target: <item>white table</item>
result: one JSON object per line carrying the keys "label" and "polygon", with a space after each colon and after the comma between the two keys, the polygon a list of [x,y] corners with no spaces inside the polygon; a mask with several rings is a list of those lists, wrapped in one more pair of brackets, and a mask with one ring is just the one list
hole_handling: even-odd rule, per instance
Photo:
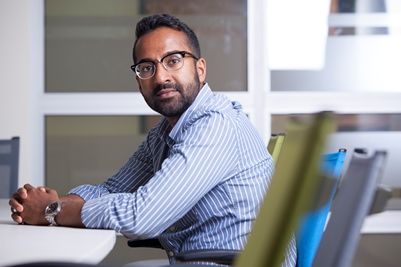
{"label": "white table", "polygon": [[368,216],[365,220],[361,232],[363,234],[388,234],[401,233],[401,210],[390,210]]}
{"label": "white table", "polygon": [[401,198],[393,198],[388,201],[385,211],[380,213],[371,215],[366,218],[363,225],[361,232],[364,234],[401,234]]}
{"label": "white table", "polygon": [[10,216],[11,213],[8,204],[8,200],[0,199],[0,267],[15,264],[38,261],[62,261],[92,263],[99,263],[111,251],[114,246],[116,238],[116,233],[112,230],[83,229],[63,227],[38,226],[20,225],[13,222]]}

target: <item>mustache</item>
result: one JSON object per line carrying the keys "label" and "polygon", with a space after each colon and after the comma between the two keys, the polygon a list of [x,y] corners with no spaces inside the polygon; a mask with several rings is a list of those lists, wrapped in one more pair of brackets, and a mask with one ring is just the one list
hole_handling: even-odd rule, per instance
{"label": "mustache", "polygon": [[157,95],[161,90],[169,88],[172,88],[178,91],[181,91],[181,86],[175,83],[163,83],[165,84],[160,84],[156,85],[153,89],[153,95]]}

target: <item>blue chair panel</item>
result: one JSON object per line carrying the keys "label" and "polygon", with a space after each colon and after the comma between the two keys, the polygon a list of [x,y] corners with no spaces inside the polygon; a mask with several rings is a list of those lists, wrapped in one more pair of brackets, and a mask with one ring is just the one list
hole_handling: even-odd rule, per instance
{"label": "blue chair panel", "polygon": [[296,238],[297,242],[297,250],[298,254],[297,259],[297,267],[308,267],[312,266],[313,261],[322,237],[328,216],[338,183],[340,177],[344,166],[346,150],[341,148],[338,152],[327,154],[323,156],[322,163],[322,172],[328,177],[335,179],[335,184],[329,193],[329,195],[326,202],[318,208],[307,213],[301,220]]}

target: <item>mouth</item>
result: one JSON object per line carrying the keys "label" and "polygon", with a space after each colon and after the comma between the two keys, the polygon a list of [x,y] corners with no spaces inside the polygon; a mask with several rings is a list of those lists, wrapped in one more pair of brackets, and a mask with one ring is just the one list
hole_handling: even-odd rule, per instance
{"label": "mouth", "polygon": [[174,95],[178,93],[178,91],[174,88],[166,88],[164,89],[163,89],[158,92],[157,91],[156,97],[161,98],[159,99],[164,99],[173,97]]}

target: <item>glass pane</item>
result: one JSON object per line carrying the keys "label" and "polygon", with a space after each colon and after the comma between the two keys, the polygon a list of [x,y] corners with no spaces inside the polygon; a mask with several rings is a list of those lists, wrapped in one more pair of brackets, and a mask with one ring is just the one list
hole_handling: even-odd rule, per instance
{"label": "glass pane", "polygon": [[401,14],[401,0],[388,1],[382,0],[332,0],[331,13],[329,17],[329,27],[325,58],[325,66],[320,70],[301,70],[271,71],[271,91],[364,91],[401,92],[401,77],[398,72],[401,67],[401,25],[399,18]]}
{"label": "glass pane", "polygon": [[[369,151],[378,150],[383,150],[387,151],[387,158],[385,167],[383,171],[383,177],[381,183],[390,186],[401,187],[401,178],[399,174],[401,171],[401,167],[399,163],[401,156],[401,129],[401,114],[337,114],[336,119],[338,128],[336,133],[332,134],[328,144],[326,150],[332,152],[340,148],[344,148],[351,152],[356,148],[363,148]],[[289,118],[294,117],[301,120],[310,118],[309,114],[299,114],[295,115],[272,115],[272,133],[285,132],[285,128]],[[350,153],[345,160],[348,162]]]}
{"label": "glass pane", "polygon": [[247,91],[247,7],[246,0],[206,0],[202,1],[190,0],[185,1],[177,0],[167,0],[163,1],[153,0],[46,0],[45,4],[46,26],[45,24],[46,86],[46,92],[80,92],[139,91],[133,74],[129,67],[132,63],[132,47],[134,40],[135,24],[141,17],[156,13],[169,13],[178,17],[192,27],[199,37],[202,53],[208,63],[208,74],[207,79],[213,89],[220,91]]}
{"label": "glass pane", "polygon": [[[371,131],[401,131],[401,114],[338,114],[334,117],[336,118],[337,131],[340,132]],[[310,116],[310,114],[298,114],[294,115],[289,114],[289,115],[272,115],[271,133],[276,133],[285,132],[285,128],[290,118],[302,119],[308,119]]]}
{"label": "glass pane", "polygon": [[46,184],[50,187],[59,190],[60,193],[65,193],[70,189],[78,185],[85,183],[99,183],[115,173],[128,159],[131,154],[135,151],[137,147],[144,139],[148,130],[160,120],[160,116],[46,116]]}

